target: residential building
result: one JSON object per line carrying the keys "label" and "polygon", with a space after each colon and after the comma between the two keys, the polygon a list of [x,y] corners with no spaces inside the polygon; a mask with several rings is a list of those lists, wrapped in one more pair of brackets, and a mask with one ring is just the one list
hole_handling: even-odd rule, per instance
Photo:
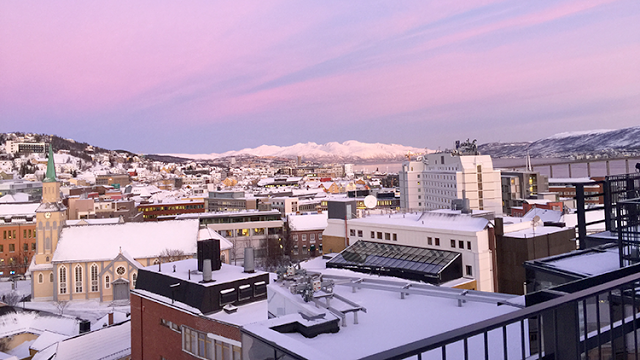
{"label": "residential building", "polygon": [[248,197],[246,196],[244,191],[209,191],[208,204],[208,212],[234,212],[246,210],[258,210],[262,204],[262,198]]}
{"label": "residential building", "polygon": [[139,279],[135,290],[131,294],[132,330],[131,339],[133,359],[240,359],[242,350],[241,327],[248,323],[267,319],[267,286],[270,281],[268,272],[255,271],[232,265],[222,264],[218,269],[214,264],[209,275],[211,280],[207,280],[207,271],[203,268],[199,270],[198,259],[189,259],[167,264],[162,268],[154,266],[144,268],[139,271]]}
{"label": "residential building", "polygon": [[320,255],[323,249],[322,240],[323,232],[327,226],[327,221],[328,215],[325,211],[321,213],[299,215],[291,214],[287,216],[287,222],[289,231],[287,236],[291,243],[291,251],[290,255],[293,260],[301,260]]}
{"label": "residential building", "polygon": [[13,195],[23,193],[29,196],[29,201],[38,202],[42,199],[42,192],[43,184],[38,181],[16,180],[0,180],[0,197],[6,195]]}
{"label": "residential building", "polygon": [[35,142],[13,141],[9,140],[5,142],[5,149],[7,153],[16,154],[28,154],[32,153],[45,154],[47,150],[47,144],[42,142]]}
{"label": "residential building", "polygon": [[501,170],[501,177],[502,199],[503,205],[502,212],[505,214],[511,214],[511,208],[522,206],[523,199],[530,199],[537,198],[538,194],[549,192],[549,187],[548,178],[538,172],[528,171],[513,171]]}
{"label": "residential building", "polygon": [[119,189],[123,188],[130,184],[130,176],[127,174],[106,174],[102,175],[96,175],[96,185],[106,185],[113,186]]}
{"label": "residential building", "polygon": [[399,176],[401,198],[400,203],[401,208],[411,211],[416,211],[439,209],[451,209],[456,199],[467,199],[471,210],[488,210],[498,214],[502,213],[502,207],[500,171],[493,169],[493,164],[490,156],[473,154],[469,155],[459,152],[429,154],[419,157],[419,161],[410,161],[403,163]]}
{"label": "residential building", "polygon": [[25,204],[0,204],[0,277],[4,277],[14,275],[21,275],[25,273],[34,254],[36,249],[36,210],[40,204],[36,203],[29,203]]}
{"label": "residential building", "polygon": [[175,218],[180,219],[199,219],[201,225],[205,225],[210,229],[216,231],[233,244],[231,256],[231,263],[235,264],[244,259],[244,248],[251,247],[255,249],[255,258],[262,259],[266,257],[267,245],[267,241],[281,241],[283,234],[283,228],[284,222],[279,211],[275,210],[269,211],[246,211],[223,213],[184,214]]}
{"label": "residential building", "polygon": [[181,214],[199,213],[203,213],[206,211],[205,207],[204,200],[199,201],[189,200],[176,200],[172,201],[161,201],[154,203],[142,203],[137,206],[137,211],[143,215],[143,221],[158,221],[172,219]]}

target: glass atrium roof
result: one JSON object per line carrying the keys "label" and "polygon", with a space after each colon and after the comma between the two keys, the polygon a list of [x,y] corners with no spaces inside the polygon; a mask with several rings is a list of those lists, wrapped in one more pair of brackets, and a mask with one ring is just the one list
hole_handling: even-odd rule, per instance
{"label": "glass atrium roof", "polygon": [[363,241],[358,241],[350,246],[337,255],[327,263],[327,267],[353,267],[376,268],[384,268],[390,270],[395,270],[417,272],[436,276],[457,258],[462,256],[460,253],[442,250],[429,249],[409,246]]}

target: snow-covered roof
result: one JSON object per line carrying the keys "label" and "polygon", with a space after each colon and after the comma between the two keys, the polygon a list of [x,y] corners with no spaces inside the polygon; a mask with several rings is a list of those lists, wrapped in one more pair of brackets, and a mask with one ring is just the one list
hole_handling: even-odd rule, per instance
{"label": "snow-covered roof", "polygon": [[536,262],[544,263],[547,267],[551,267],[563,271],[587,277],[601,274],[615,270],[620,269],[620,260],[618,246],[602,246],[595,249],[580,250],[544,259],[540,259]]}
{"label": "snow-covered roof", "polygon": [[[279,283],[270,284],[268,288],[268,299],[270,312],[275,313],[272,309],[284,306],[285,314],[266,321],[245,325],[244,329],[248,332],[306,358],[321,359],[354,359],[366,357],[389,349],[433,336],[467,325],[515,311],[515,306],[497,306],[498,298],[509,297],[503,294],[483,293],[486,297],[496,296],[496,303],[468,301],[458,307],[458,300],[437,295],[439,291],[450,293],[463,290],[434,288],[433,292],[426,291],[422,294],[412,294],[401,299],[399,289],[412,281],[385,278],[379,280],[395,290],[386,290],[363,287],[352,292],[349,279],[336,279],[333,292],[365,308],[367,312],[358,312],[358,323],[354,325],[354,317],[351,313],[346,315],[347,326],[341,326],[337,333],[321,333],[314,337],[307,338],[296,332],[289,333],[275,331],[272,327],[296,321],[306,325],[314,321],[302,317],[299,312],[326,314],[321,321],[334,319],[333,314],[304,301],[300,295],[292,294],[290,290]],[[515,327],[513,331],[508,330],[509,355],[517,358],[519,350],[520,332]],[[462,345],[458,347],[447,346],[447,358],[463,358]],[[502,329],[489,333],[489,342],[496,341],[502,337]],[[489,350],[491,358],[502,356],[502,347],[493,347]],[[349,307],[335,298],[330,303],[334,307]],[[313,266],[313,270],[323,272],[325,281],[330,278],[326,270]],[[367,274],[352,273],[352,281],[365,277]]]}
{"label": "snow-covered roof", "polygon": [[69,226],[92,225],[104,225],[117,224],[121,223],[121,219],[119,217],[117,218],[113,218],[91,219],[68,220],[66,220],[66,225]]}
{"label": "snow-covered roof", "polygon": [[220,241],[220,251],[227,250],[233,248],[233,244],[231,242],[215,231],[207,227],[204,227],[199,230],[198,235],[198,240],[216,239]]}
{"label": "snow-covered roof", "polygon": [[175,221],[128,223],[112,225],[78,226],[64,228],[60,236],[60,240],[52,261],[59,262],[100,260],[112,260],[123,250],[136,259],[147,258],[156,256],[166,249],[180,250],[187,254],[195,254],[199,225],[198,220],[181,220]]}
{"label": "snow-covered roof", "polygon": [[294,215],[292,214],[288,216],[289,226],[292,231],[324,230],[327,226],[328,213],[324,212],[320,213],[301,215]]}
{"label": "snow-covered roof", "polygon": [[[198,269],[197,263],[197,259],[187,259],[176,261],[169,263],[165,263],[160,266],[154,265],[142,268],[147,271],[158,273],[186,282],[196,283],[202,286],[210,286],[242,279],[253,278],[258,275],[266,273],[258,270],[252,273],[245,273],[243,267],[222,263],[220,269],[212,272],[212,278],[215,282],[206,283],[202,283],[203,277],[202,272],[193,272]],[[175,271],[172,269],[175,265]]]}
{"label": "snow-covered roof", "polygon": [[98,330],[86,333],[60,342],[56,345],[52,345],[56,348],[54,357],[50,358],[52,360],[99,360],[115,360],[123,358],[131,354],[131,322],[129,321],[123,323],[114,325]]}
{"label": "snow-covered roof", "polygon": [[53,344],[68,338],[71,336],[67,335],[61,334],[49,331],[45,331],[31,344],[30,348],[36,351],[40,351],[48,347]]}
{"label": "snow-covered roof", "polygon": [[5,216],[20,216],[31,215],[35,216],[36,211],[40,205],[40,203],[29,203],[27,204],[0,204],[0,216],[4,217]]}
{"label": "snow-covered roof", "polygon": [[76,318],[65,316],[59,316],[48,313],[32,311],[24,311],[18,310],[15,312],[8,312],[0,317],[0,338],[26,332],[39,335],[47,331],[52,331],[61,334],[71,336],[78,334],[79,330],[79,322]]}
{"label": "snow-covered roof", "polygon": [[28,202],[29,200],[29,195],[25,193],[18,193],[14,194],[8,194],[1,197],[0,198],[0,203],[19,203]]}
{"label": "snow-covered roof", "polygon": [[476,232],[484,230],[489,222],[486,218],[474,217],[467,215],[449,214],[426,212],[424,213],[390,214],[386,215],[373,215],[362,218],[354,219],[349,220],[349,225],[359,225],[357,224],[380,226],[391,226],[410,227],[426,229],[435,229],[455,231],[467,231]]}
{"label": "snow-covered roof", "polygon": [[523,216],[523,219],[528,220],[532,220],[536,216],[538,216],[542,222],[561,222],[563,214],[561,211],[552,210],[537,208],[533,208]]}

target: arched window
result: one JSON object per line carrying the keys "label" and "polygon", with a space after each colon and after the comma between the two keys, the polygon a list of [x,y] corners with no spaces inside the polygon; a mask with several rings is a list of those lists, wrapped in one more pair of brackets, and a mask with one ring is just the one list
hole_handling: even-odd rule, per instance
{"label": "arched window", "polygon": [[54,275],[52,271],[50,274],[50,282],[53,283],[54,281]]}
{"label": "arched window", "polygon": [[108,289],[110,288],[110,277],[111,276],[107,275],[105,277],[105,288]]}
{"label": "arched window", "polygon": [[137,273],[133,273],[132,276],[132,283],[134,288],[135,288],[137,279]]}
{"label": "arched window", "polygon": [[75,274],[75,292],[78,293],[84,292],[83,291],[82,270],[82,269],[81,265],[77,265],[74,270]]}
{"label": "arched window", "polygon": [[91,292],[97,292],[98,290],[98,268],[97,264],[92,264],[90,269],[91,283]]}
{"label": "arched window", "polygon": [[39,283],[43,283],[43,275],[41,272],[38,276],[38,281]]}
{"label": "arched window", "polygon": [[66,294],[67,292],[67,273],[66,268],[65,266],[61,266],[59,270],[59,293],[62,294]]}

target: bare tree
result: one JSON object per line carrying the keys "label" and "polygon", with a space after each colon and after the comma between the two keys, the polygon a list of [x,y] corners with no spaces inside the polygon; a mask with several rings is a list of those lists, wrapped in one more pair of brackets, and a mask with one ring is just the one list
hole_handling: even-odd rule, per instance
{"label": "bare tree", "polygon": [[59,315],[63,315],[65,309],[69,306],[69,302],[67,301],[60,300],[55,302]]}
{"label": "bare tree", "polygon": [[185,259],[190,257],[187,255],[185,255],[184,251],[177,249],[171,249],[167,248],[163,250],[162,250],[158,256],[159,261],[162,263],[166,263]]}
{"label": "bare tree", "polygon": [[8,305],[13,306],[17,305],[20,300],[21,300],[21,297],[15,290],[2,296],[2,301]]}

